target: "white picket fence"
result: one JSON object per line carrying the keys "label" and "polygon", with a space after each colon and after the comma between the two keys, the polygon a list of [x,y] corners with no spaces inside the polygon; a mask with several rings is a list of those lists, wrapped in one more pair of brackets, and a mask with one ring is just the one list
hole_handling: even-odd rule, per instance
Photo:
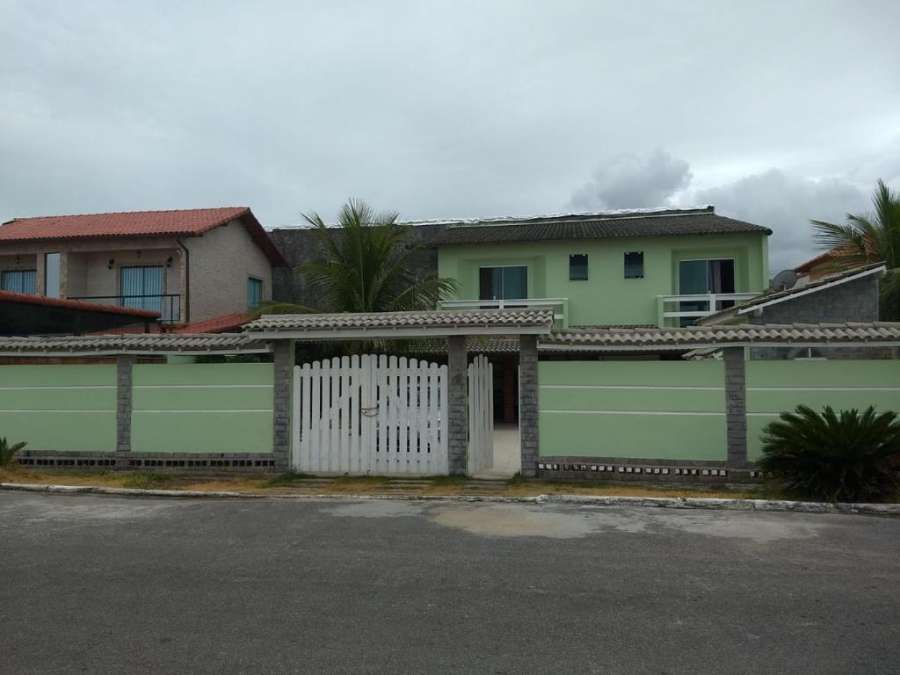
{"label": "white picket fence", "polygon": [[295,368],[294,389],[293,468],[298,471],[357,475],[412,474],[448,474],[447,411],[447,367],[403,357],[379,355],[362,355],[321,361]]}
{"label": "white picket fence", "polygon": [[484,355],[479,355],[468,365],[468,413],[469,435],[467,473],[471,474],[492,469],[494,463],[493,450],[493,412],[494,406],[492,365]]}

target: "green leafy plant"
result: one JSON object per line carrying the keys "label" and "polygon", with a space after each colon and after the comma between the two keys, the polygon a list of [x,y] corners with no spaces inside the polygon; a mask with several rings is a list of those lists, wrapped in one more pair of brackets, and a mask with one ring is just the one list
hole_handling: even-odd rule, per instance
{"label": "green leafy plant", "polygon": [[783,481],[786,491],[803,497],[833,501],[874,501],[889,498],[897,493],[900,462],[900,425],[894,412],[877,413],[871,406],[861,413],[856,409],[836,411],[828,405],[821,413],[801,404],[792,412],[784,412],[766,427],[763,437],[763,456],[759,463],[761,469],[771,473]]}
{"label": "green leafy plant", "polygon": [[456,288],[456,282],[429,273],[418,274],[412,257],[420,247],[413,241],[411,228],[398,223],[397,213],[376,213],[363,201],[350,199],[340,210],[337,228],[329,226],[315,213],[303,216],[314,228],[322,254],[320,258],[303,266],[300,270],[318,296],[320,308],[333,312],[374,312],[434,309],[437,302],[450,296]]}
{"label": "green leafy plant", "polygon": [[813,220],[817,242],[834,252],[833,261],[836,269],[845,269],[868,263],[884,261],[888,272],[881,282],[881,320],[890,321],[900,320],[900,196],[890,190],[880,179],[873,196],[873,213],[864,215],[847,214],[845,225]]}
{"label": "green leafy plant", "polygon": [[27,444],[26,442],[22,442],[10,444],[6,437],[0,437],[0,466],[6,466],[12,463],[14,457],[18,451],[24,448]]}

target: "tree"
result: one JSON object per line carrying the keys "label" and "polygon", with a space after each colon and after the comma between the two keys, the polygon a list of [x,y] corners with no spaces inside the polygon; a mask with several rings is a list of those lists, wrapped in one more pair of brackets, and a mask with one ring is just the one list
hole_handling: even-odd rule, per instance
{"label": "tree", "polygon": [[847,214],[845,225],[813,220],[817,241],[825,247],[835,251],[834,264],[838,269],[845,269],[867,263],[883,261],[888,269],[887,275],[881,280],[881,320],[900,320],[900,196],[890,190],[880,179],[873,195],[874,213],[865,215]]}
{"label": "tree", "polygon": [[328,226],[316,212],[303,217],[315,228],[322,255],[320,259],[306,264],[300,270],[319,299],[316,305],[330,312],[373,312],[434,309],[439,301],[451,295],[456,287],[454,280],[440,278],[435,274],[417,272],[414,257],[420,247],[412,242],[410,228],[397,223],[397,213],[375,213],[364,201],[351,199],[340,210],[337,228]]}

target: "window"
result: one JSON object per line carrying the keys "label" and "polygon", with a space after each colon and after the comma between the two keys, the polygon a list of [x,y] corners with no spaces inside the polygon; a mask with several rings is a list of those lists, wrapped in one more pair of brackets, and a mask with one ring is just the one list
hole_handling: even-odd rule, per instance
{"label": "window", "polygon": [[588,255],[584,254],[573,254],[569,256],[569,281],[588,280]]}
{"label": "window", "polygon": [[481,267],[479,273],[479,299],[484,300],[515,299],[527,299],[527,266],[509,266],[507,267]]}
{"label": "window", "polygon": [[60,297],[60,253],[47,253],[45,256],[45,285],[44,296],[52,298],[56,298]]}
{"label": "window", "polygon": [[30,294],[36,294],[36,270],[11,270],[0,273],[0,289],[12,292]]}
{"label": "window", "polygon": [[247,283],[247,304],[249,309],[254,309],[258,307],[262,301],[263,283],[260,279],[249,277]]}
{"label": "window", "polygon": [[709,259],[707,260],[687,260],[679,262],[679,291],[680,295],[718,293],[735,293],[734,268],[734,259]]}
{"label": "window", "polygon": [[643,252],[626,252],[624,255],[624,277],[627,279],[635,279],[644,277],[643,261]]}
{"label": "window", "polygon": [[[735,292],[734,259],[701,259],[680,261],[679,266],[679,295],[685,295],[731,294]],[[720,310],[734,305],[734,300],[724,300],[713,303],[703,299],[678,302],[680,312],[700,312]],[[692,324],[695,318],[681,317],[680,325],[684,326]]]}
{"label": "window", "polygon": [[163,266],[136,266],[132,267],[122,267],[120,271],[121,279],[121,302],[122,306],[158,312],[162,312],[162,303],[164,292],[165,271]]}

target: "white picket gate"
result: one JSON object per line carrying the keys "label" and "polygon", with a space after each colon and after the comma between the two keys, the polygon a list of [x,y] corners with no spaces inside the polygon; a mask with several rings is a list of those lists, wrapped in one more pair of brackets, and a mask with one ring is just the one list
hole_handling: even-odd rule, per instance
{"label": "white picket gate", "polygon": [[494,406],[492,365],[484,355],[478,355],[468,367],[468,421],[469,425],[468,464],[467,472],[471,474],[492,469],[494,463],[493,450],[493,424]]}
{"label": "white picket gate", "polygon": [[404,474],[448,474],[447,411],[447,366],[402,357],[379,355],[355,355],[307,364],[295,368],[294,389],[293,468],[299,471],[363,475]]}

